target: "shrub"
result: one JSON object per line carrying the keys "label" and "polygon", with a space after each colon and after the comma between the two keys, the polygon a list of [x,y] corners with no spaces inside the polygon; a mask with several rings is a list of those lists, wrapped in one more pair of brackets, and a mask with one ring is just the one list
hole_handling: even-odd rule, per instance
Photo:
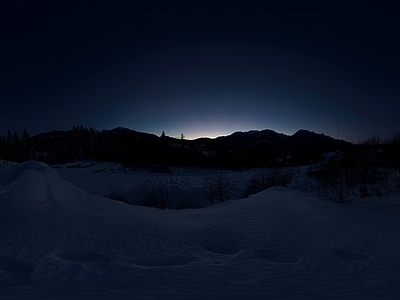
{"label": "shrub", "polygon": [[244,196],[247,197],[252,194],[260,192],[274,186],[287,186],[293,179],[293,173],[291,169],[275,168],[270,169],[265,169],[262,171],[257,173],[251,178],[246,187],[244,192]]}
{"label": "shrub", "polygon": [[182,193],[182,197],[180,203],[179,201],[177,209],[182,209],[195,208],[192,197],[192,195],[188,190],[184,190]]}
{"label": "shrub", "polygon": [[381,152],[369,149],[363,149],[358,151],[331,154],[324,163],[322,163],[312,172],[312,176],[317,179],[317,184],[318,192],[334,202],[341,203],[347,203],[351,202],[357,193],[357,189],[360,198],[365,198],[372,194],[381,196],[386,187],[385,182],[388,176],[383,167],[380,157]]}
{"label": "shrub", "polygon": [[233,189],[233,184],[231,179],[227,173],[223,171],[219,171],[219,172],[208,174],[205,177],[203,183],[203,194],[212,206],[217,200],[220,202],[224,202],[230,198],[231,192],[232,187]]}
{"label": "shrub", "polygon": [[400,168],[392,168],[389,173],[389,177],[391,181],[394,185],[396,188],[400,188]]}
{"label": "shrub", "polygon": [[172,182],[171,178],[164,179],[158,178],[153,182],[151,183],[150,190],[148,194],[144,197],[142,205],[144,206],[160,208],[161,209],[165,209],[171,204],[173,192],[172,187]]}

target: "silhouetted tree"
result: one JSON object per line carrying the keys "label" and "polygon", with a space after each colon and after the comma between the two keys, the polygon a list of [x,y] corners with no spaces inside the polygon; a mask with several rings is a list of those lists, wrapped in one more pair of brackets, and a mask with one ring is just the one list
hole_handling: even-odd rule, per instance
{"label": "silhouetted tree", "polygon": [[281,186],[285,187],[292,181],[293,177],[293,173],[291,169],[285,169],[277,167],[276,168],[266,169],[256,173],[249,181],[244,192],[244,196],[247,197],[252,194],[260,192],[274,186]]}
{"label": "silhouetted tree", "polygon": [[172,200],[173,193],[172,182],[171,178],[158,178],[153,182],[151,182],[150,190],[143,200],[143,204],[144,206],[160,208],[161,209],[166,209],[170,204]]}
{"label": "silhouetted tree", "polygon": [[203,192],[205,197],[209,202],[212,206],[217,200],[220,202],[224,202],[230,198],[231,192],[232,187],[233,189],[233,184],[231,179],[227,173],[223,171],[219,171],[219,172],[208,174],[205,177],[203,183]]}

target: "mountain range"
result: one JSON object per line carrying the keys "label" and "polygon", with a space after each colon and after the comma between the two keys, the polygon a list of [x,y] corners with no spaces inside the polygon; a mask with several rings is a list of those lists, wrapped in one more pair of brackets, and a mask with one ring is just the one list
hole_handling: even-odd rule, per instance
{"label": "mountain range", "polygon": [[307,130],[300,130],[292,135],[287,135],[267,129],[263,130],[253,130],[245,132],[235,132],[229,135],[215,138],[200,138],[192,140],[178,139],[164,135],[158,136],[121,127],[99,131],[81,126],[74,126],[72,130],[64,131],[53,131],[32,136],[32,143],[39,160],[49,163],[67,162],[72,160],[91,159],[113,161],[132,164],[166,166],[180,165],[185,166],[204,166],[232,168],[239,167],[243,168],[265,166],[302,164],[314,162],[325,152],[344,149],[352,145],[351,143]]}

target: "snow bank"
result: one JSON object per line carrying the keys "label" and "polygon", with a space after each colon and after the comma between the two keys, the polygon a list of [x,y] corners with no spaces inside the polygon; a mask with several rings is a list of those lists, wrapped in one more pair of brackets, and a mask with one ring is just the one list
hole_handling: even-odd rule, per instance
{"label": "snow bank", "polygon": [[26,298],[85,297],[152,299],[206,299],[315,298],[394,298],[400,294],[399,242],[400,220],[398,216],[331,203],[314,195],[283,188],[273,188],[242,200],[231,201],[197,210],[163,210],[129,205],[86,193],[60,178],[58,174],[44,164],[30,162],[21,164],[0,164],[0,297]]}
{"label": "snow bank", "polygon": [[[152,173],[126,168],[119,164],[115,163],[104,163],[104,162],[84,168],[71,168],[63,167],[55,169],[64,179],[72,183],[79,188],[93,194],[107,196],[113,193],[123,195],[127,202],[134,205],[143,205],[152,194],[167,194],[172,197],[167,207],[172,209],[193,208],[199,208],[211,205],[204,190],[204,179],[207,175],[216,173],[216,170],[177,169],[172,173]],[[242,198],[246,184],[255,171],[243,172],[226,172],[233,186],[229,191],[229,199],[235,199]]]}

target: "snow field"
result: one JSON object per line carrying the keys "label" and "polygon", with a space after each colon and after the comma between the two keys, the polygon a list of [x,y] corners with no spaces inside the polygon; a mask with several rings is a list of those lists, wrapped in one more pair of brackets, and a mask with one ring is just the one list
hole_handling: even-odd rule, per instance
{"label": "snow field", "polygon": [[[246,199],[234,200],[200,209],[166,210],[136,206],[103,198],[94,189],[91,194],[62,179],[55,171],[41,163],[30,162],[21,164],[4,163],[0,165],[0,296],[17,298],[89,297],[151,299],[205,299],[316,298],[392,298],[400,293],[400,244],[399,240],[400,222],[398,215],[332,203],[316,195],[280,187],[274,187]],[[73,176],[78,184],[95,187],[95,180],[102,184],[100,173],[92,172],[93,176]],[[154,175],[127,174],[140,185]],[[187,186],[189,179],[178,175],[176,182]],[[119,184],[129,190],[129,185],[120,177]],[[90,173],[90,168],[75,170]],[[104,172],[103,177],[112,176]]]}

